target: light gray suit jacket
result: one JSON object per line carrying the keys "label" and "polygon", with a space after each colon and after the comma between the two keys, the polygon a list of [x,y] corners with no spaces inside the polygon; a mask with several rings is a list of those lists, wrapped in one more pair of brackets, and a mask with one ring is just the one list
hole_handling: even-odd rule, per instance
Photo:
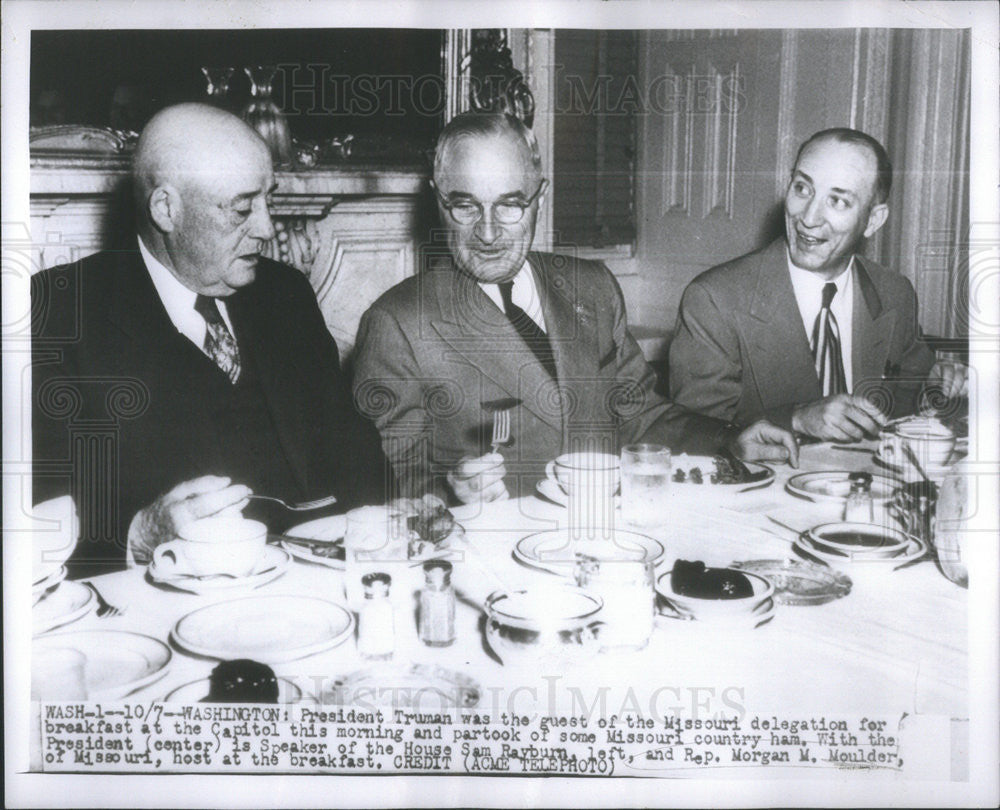
{"label": "light gray suit jacket", "polygon": [[[821,398],[822,392],[788,270],[784,238],[763,249],[713,268],[696,277],[684,291],[670,353],[670,391],[674,401],[699,412],[745,424],[761,417],[788,428],[794,406]],[[855,259],[852,345],[853,393],[868,395],[895,416],[913,410],[918,393],[934,361],[933,353],[920,339],[916,296],[908,279],[858,255]]]}
{"label": "light gray suit jacket", "polygon": [[470,276],[456,269],[449,258],[400,283],[380,297],[362,318],[356,346],[354,388],[356,406],[376,423],[403,493],[443,492],[444,475],[464,456],[478,456],[489,450],[492,427],[491,407],[510,407],[512,419],[512,443],[501,449],[508,473],[506,484],[511,495],[528,494],[543,475],[546,462],[566,451],[588,448],[617,453],[619,445],[641,439],[667,444],[676,451],[713,452],[723,422],[680,410],[654,392],[655,376],[628,330],[624,302],[618,283],[603,264],[559,255],[532,253],[529,257],[557,367],[558,383],[551,379],[503,313]]}

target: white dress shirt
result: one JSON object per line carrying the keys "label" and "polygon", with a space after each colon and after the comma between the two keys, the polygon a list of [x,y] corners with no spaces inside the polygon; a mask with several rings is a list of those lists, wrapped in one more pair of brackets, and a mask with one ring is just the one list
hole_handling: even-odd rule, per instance
{"label": "white dress shirt", "polygon": [[[165,308],[169,318],[178,331],[193,342],[203,353],[207,327],[205,320],[194,308],[197,294],[184,285],[168,268],[156,259],[144,244],[141,237],[138,237],[139,250],[158,295]],[[216,301],[221,314],[231,334],[235,335],[227,310],[224,299],[218,297]]]}
{"label": "white dress shirt", "polygon": [[[545,321],[535,281],[529,264],[526,260],[513,280],[512,297],[512,302],[523,310],[543,331],[547,332]],[[497,284],[480,282],[479,285],[487,295],[491,298],[501,311],[505,311],[501,294]]]}
{"label": "white dress shirt", "polygon": [[[853,390],[852,359],[853,293],[853,273],[854,259],[853,256],[846,270],[839,276],[831,281],[837,285],[837,291],[831,303],[831,312],[836,320],[839,333],[846,388],[849,393]],[[817,273],[797,267],[788,257],[787,264],[794,292],[808,341],[811,347],[812,333],[816,318],[822,306],[822,291],[828,281]]]}

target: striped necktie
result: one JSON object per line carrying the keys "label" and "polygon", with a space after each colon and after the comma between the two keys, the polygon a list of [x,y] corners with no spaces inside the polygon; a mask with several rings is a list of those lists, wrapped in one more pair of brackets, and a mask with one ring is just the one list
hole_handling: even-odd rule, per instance
{"label": "striped necktie", "polygon": [[513,302],[512,297],[513,281],[499,283],[498,285],[504,305],[505,314],[552,379],[558,379],[552,347],[547,335],[525,311]]}
{"label": "striped necktie", "polygon": [[837,285],[831,281],[824,285],[822,296],[822,305],[814,324],[811,341],[813,358],[818,377],[821,383],[824,397],[846,392],[846,380],[842,357],[838,324],[830,308],[833,299],[837,291]]}
{"label": "striped necktie", "polygon": [[195,310],[204,318],[207,328],[203,347],[206,354],[229,378],[234,385],[239,378],[241,369],[239,351],[234,337],[229,330],[214,298],[198,294],[195,304]]}

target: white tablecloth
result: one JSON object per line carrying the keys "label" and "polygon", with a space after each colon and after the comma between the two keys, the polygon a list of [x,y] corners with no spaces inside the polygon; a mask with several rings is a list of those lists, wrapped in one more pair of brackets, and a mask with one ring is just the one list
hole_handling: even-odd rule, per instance
{"label": "white tablecloth", "polygon": [[[641,652],[597,656],[591,664],[559,672],[513,671],[490,654],[482,633],[482,614],[470,603],[460,602],[457,613],[458,640],[451,648],[427,648],[418,641],[413,615],[397,614],[396,661],[433,663],[471,676],[483,686],[483,701],[501,710],[544,709],[547,713],[580,711],[580,701],[606,700],[609,712],[617,710],[634,695],[640,703],[655,699],[658,710],[691,710],[692,702],[706,702],[724,714],[727,701],[760,715],[773,711],[779,717],[808,718],[841,714],[882,716],[921,713],[968,718],[967,592],[947,580],[929,560],[894,572],[885,562],[855,564],[847,570],[854,583],[849,596],[820,606],[778,606],[772,621],[757,629],[732,629],[725,626],[659,618],[649,646]],[[743,493],[716,504],[691,485],[675,486],[668,523],[647,531],[666,546],[665,571],[677,557],[721,566],[739,560],[793,557],[791,537],[765,519],[767,513],[801,530],[838,517],[839,506],[802,501],[784,491],[785,480],[796,471],[779,464],[777,481],[766,489]],[[341,572],[295,561],[281,578],[252,591],[194,595],[150,584],[143,568],[106,575],[93,580],[108,601],[127,610],[119,617],[99,618],[93,613],[55,633],[81,629],[132,630],[166,641],[177,620],[199,607],[232,598],[269,594],[313,595],[343,602]],[[470,544],[506,585],[544,585],[556,581],[552,575],[519,565],[511,554],[514,543],[527,534],[556,527],[565,521],[566,509],[534,498],[490,504],[478,514],[467,508],[458,511]],[[274,666],[276,671],[316,695],[336,678],[368,665],[358,655],[353,638],[328,652]],[[169,671],[163,678],[128,697],[145,703],[162,697],[177,686],[208,675],[216,662],[175,648]],[[804,448],[801,469],[875,469],[869,456],[819,445]],[[495,586],[467,564],[456,565],[455,583],[478,598]]]}

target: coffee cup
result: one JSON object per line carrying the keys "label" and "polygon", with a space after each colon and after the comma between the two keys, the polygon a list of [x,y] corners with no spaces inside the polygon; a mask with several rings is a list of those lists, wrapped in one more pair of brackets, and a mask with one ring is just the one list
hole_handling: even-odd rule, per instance
{"label": "coffee cup", "polygon": [[201,519],[185,526],[177,532],[179,538],[160,545],[154,550],[153,561],[159,574],[167,576],[174,575],[204,576],[221,575],[240,577],[249,575],[262,557],[266,546],[267,529],[265,525],[257,521],[226,517]]}
{"label": "coffee cup", "polygon": [[561,455],[546,465],[546,476],[557,485],[569,496],[582,488],[600,496],[612,496],[617,492],[620,482],[620,461],[616,455],[594,452],[575,452]]}
{"label": "coffee cup", "polygon": [[895,423],[894,429],[883,432],[880,443],[880,454],[884,460],[895,465],[904,466],[910,463],[904,444],[907,445],[922,467],[940,467],[946,465],[953,453],[956,441],[953,431],[936,419],[925,417],[915,417]]}

